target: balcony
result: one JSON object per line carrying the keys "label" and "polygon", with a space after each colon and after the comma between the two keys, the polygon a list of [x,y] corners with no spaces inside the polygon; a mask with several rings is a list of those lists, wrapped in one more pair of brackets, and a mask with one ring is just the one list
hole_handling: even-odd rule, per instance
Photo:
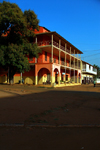
{"label": "balcony", "polygon": [[61,61],[61,65],[65,65],[65,62],[63,61]]}
{"label": "balcony", "polygon": [[[51,40],[47,40],[49,41],[41,41],[37,42],[37,45],[40,46],[44,46],[51,45]],[[55,41],[53,41],[53,45],[56,47],[61,49],[61,50],[65,51],[65,48],[64,46],[60,45],[60,47],[59,47],[59,43]],[[69,53],[70,53],[70,50],[68,49],[66,49],[66,52]]]}
{"label": "balcony", "polygon": [[33,57],[31,58],[29,58],[29,63],[32,64],[38,63],[37,62],[37,58]]}
{"label": "balcony", "polygon": [[[66,62],[66,66],[69,67],[76,69],[81,69],[80,66],[75,65],[74,67],[74,64],[69,65],[71,64],[68,65]],[[61,65],[65,66],[65,62],[63,61],[61,61]]]}
{"label": "balcony", "polygon": [[87,72],[86,71],[85,67],[84,69],[82,69],[83,72]]}
{"label": "balcony", "polygon": [[97,75],[97,71],[96,70],[94,71],[89,69],[83,68],[82,71],[83,73],[87,73],[95,75]]}

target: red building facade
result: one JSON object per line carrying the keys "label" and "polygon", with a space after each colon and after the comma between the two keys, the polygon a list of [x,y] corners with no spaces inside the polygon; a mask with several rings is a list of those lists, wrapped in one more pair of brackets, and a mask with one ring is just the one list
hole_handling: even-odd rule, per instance
{"label": "red building facade", "polygon": [[[63,83],[68,83],[79,84],[81,83],[80,78],[81,80],[81,56],[82,52],[70,43],[60,35],[58,33],[49,31],[49,30],[41,26],[39,31],[35,31],[36,36],[33,40],[34,43],[38,43],[37,44],[41,50],[41,53],[40,53],[38,58],[30,58],[28,57],[31,69],[29,72],[26,72],[22,74],[18,73],[17,72],[14,76],[14,83],[18,83],[21,77],[24,79],[24,83],[27,84],[36,84],[34,85],[43,84],[50,84],[52,85],[56,83],[56,85],[60,86]],[[0,73],[0,83],[6,83],[7,81],[7,72],[6,72],[3,70],[1,70]]]}

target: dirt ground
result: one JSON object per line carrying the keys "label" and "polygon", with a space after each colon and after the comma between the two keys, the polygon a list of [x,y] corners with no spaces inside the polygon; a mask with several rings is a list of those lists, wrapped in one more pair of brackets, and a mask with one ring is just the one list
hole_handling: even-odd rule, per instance
{"label": "dirt ground", "polygon": [[[90,85],[72,86],[57,88],[51,88],[35,86],[23,85],[0,85],[0,124],[5,123],[9,124],[18,123],[23,123],[25,126],[21,128],[17,127],[16,128],[10,127],[0,127],[0,150],[29,150],[33,149],[38,150],[46,149],[47,150],[52,149],[57,150],[63,149],[71,150],[75,149],[76,150],[80,149],[91,150],[100,150],[100,127],[91,127],[94,126],[100,126],[100,85],[96,85],[94,88],[92,84]],[[48,128],[42,127],[38,128],[34,127],[26,127],[31,124],[36,125],[53,125],[57,128]],[[73,127],[69,128],[61,128],[57,126],[61,126],[66,125],[73,126]],[[75,125],[80,125],[81,127],[74,128]],[[90,127],[84,127],[85,125]]]}

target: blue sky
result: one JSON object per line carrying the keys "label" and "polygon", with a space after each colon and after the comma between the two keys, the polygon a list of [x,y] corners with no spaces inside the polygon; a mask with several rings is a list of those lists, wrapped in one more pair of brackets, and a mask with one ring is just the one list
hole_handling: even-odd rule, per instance
{"label": "blue sky", "polygon": [[29,9],[34,11],[37,15],[37,17],[40,21],[39,25],[47,28],[51,31],[55,31],[62,36],[76,47],[83,52],[82,57],[81,55],[82,59],[83,60],[93,65],[94,64],[98,65],[100,68],[100,0],[49,0],[51,1],[45,0],[7,0],[10,2],[16,3],[21,9],[22,11],[27,10]]}

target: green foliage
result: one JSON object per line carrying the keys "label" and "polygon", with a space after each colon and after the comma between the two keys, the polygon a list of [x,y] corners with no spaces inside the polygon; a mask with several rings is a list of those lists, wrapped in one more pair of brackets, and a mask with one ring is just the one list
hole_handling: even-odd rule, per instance
{"label": "green foliage", "polygon": [[[2,68],[8,69],[9,67],[10,72],[10,76],[14,77],[12,76],[16,73],[14,72],[21,72],[28,71],[30,67],[29,66],[27,55],[29,55],[32,57],[37,57],[38,59],[38,54],[40,51],[40,50],[37,45],[38,44],[33,44],[33,38],[35,37],[34,30],[35,29],[39,30],[38,22],[39,24],[39,20],[38,20],[36,15],[34,12],[34,11],[29,10],[24,12],[24,14],[21,10],[15,3],[11,3],[3,1],[3,3],[0,3],[0,65],[4,67]],[[32,41],[30,43],[30,39],[31,37]]]}
{"label": "green foliage", "polygon": [[97,69],[97,75],[93,77],[96,78],[100,77],[100,67],[99,66],[94,64],[93,66]]}

